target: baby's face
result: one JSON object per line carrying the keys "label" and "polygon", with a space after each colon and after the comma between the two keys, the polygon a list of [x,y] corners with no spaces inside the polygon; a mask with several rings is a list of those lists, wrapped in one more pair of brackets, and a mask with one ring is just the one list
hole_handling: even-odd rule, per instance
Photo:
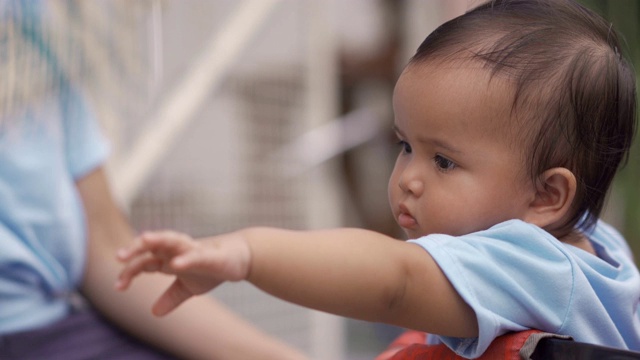
{"label": "baby's face", "polygon": [[396,130],[399,140],[400,151],[387,188],[394,218],[411,239],[433,233],[460,235],[489,228],[497,223],[514,218],[525,219],[530,204],[535,198],[534,185],[528,180],[521,144],[514,140],[519,137],[508,123],[511,100],[508,85],[497,78],[490,79],[489,73],[474,64],[438,65],[426,63],[410,65],[402,74],[396,86],[393,100]]}

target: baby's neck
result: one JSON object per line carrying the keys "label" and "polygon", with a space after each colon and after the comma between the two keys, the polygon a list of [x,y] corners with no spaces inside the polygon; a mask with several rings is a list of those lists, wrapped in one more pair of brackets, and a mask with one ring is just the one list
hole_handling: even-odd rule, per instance
{"label": "baby's neck", "polygon": [[559,238],[560,241],[565,243],[576,247],[588,252],[595,256],[597,255],[594,248],[588,238],[581,232],[577,230],[574,230],[564,236]]}

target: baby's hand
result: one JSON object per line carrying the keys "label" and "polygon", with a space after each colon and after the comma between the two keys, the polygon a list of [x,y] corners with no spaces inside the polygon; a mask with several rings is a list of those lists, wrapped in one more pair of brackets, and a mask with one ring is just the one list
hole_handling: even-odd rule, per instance
{"label": "baby's hand", "polygon": [[118,250],[117,258],[124,263],[124,267],[119,276],[115,287],[120,290],[126,290],[134,278],[143,272],[160,272],[177,275],[175,281],[160,297],[153,307],[153,313],[159,316],[165,315],[192,296],[201,294],[211,290],[225,281],[238,281],[246,279],[249,273],[251,254],[249,246],[239,232],[199,240],[195,241],[186,235],[170,231],[161,232],[147,232],[136,238],[132,246]]}

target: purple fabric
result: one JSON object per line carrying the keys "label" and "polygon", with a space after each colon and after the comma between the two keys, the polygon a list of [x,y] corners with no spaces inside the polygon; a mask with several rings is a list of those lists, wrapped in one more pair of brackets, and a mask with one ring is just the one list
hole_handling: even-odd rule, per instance
{"label": "purple fabric", "polygon": [[94,311],[89,309],[70,314],[67,318],[41,329],[0,336],[0,359],[7,360],[15,359],[26,360],[30,359],[73,360],[109,360],[113,359],[122,360],[164,360],[173,359],[172,357],[143,343],[119,330],[108,322]]}

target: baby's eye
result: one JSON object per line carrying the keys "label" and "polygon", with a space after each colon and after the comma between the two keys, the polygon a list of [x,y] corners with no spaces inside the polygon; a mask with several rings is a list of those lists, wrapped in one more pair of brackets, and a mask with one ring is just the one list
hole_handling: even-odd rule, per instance
{"label": "baby's eye", "polygon": [[403,140],[399,140],[397,144],[402,147],[402,153],[408,154],[412,153],[412,150],[411,145],[407,142]]}
{"label": "baby's eye", "polygon": [[439,171],[444,172],[450,171],[456,167],[456,164],[452,161],[440,155],[436,155],[433,159]]}

